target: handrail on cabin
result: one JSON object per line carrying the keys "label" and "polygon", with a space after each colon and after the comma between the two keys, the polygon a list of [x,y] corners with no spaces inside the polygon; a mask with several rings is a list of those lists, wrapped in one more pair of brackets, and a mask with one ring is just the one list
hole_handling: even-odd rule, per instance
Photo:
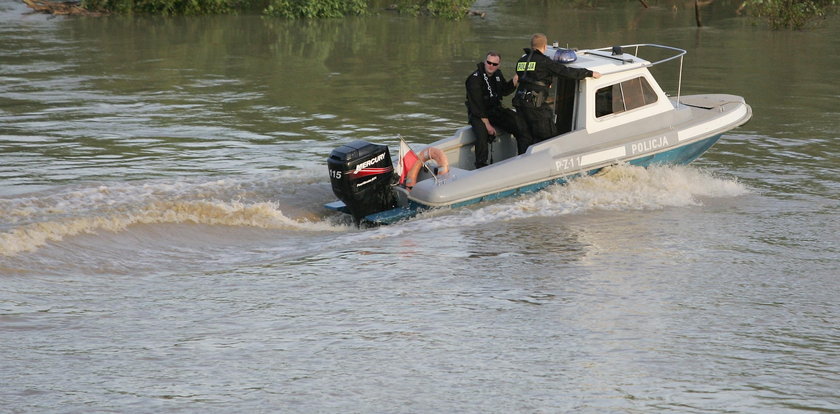
{"label": "handrail on cabin", "polygon": [[[654,62],[650,62],[649,64],[643,66],[652,66],[684,56],[687,52],[686,50],[678,48],[656,44],[631,44],[629,45],[621,45],[621,49],[628,48],[635,48],[634,56],[638,57],[638,51],[640,47],[650,47],[671,50],[677,52],[676,54]],[[582,51],[582,52],[595,55],[601,57],[613,58],[614,59],[621,60],[627,63],[632,63],[634,60],[627,60],[615,57],[611,55],[604,55],[597,53],[591,53],[594,51],[612,51],[613,47],[606,47],[604,48],[600,48]]]}
{"label": "handrail on cabin", "polygon": [[[688,53],[686,50],[674,47],[656,44],[641,43],[639,44],[621,45],[620,49],[629,48],[635,48],[634,56],[638,58],[638,52],[640,47],[648,47],[665,49],[677,52],[673,55],[660,60],[642,65],[642,67],[648,67],[679,58],[680,62],[678,83],[677,92],[677,103],[679,101],[681,90],[681,83],[683,63],[683,56]],[[605,58],[619,60],[625,63],[634,63],[633,59],[623,59],[619,57],[611,55],[606,55],[599,53],[592,53],[595,51],[612,51],[615,46],[581,51],[585,54],[589,54]],[[618,73],[635,69],[635,67],[616,71],[611,73]]]}

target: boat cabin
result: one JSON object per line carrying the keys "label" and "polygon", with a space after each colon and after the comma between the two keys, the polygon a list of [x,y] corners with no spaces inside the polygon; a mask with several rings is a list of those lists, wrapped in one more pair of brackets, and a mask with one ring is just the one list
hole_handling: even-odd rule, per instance
{"label": "boat cabin", "polygon": [[[554,108],[557,136],[532,145],[528,152],[543,150],[555,144],[559,139],[566,146],[575,142],[579,144],[592,143],[592,139],[608,141],[613,134],[608,130],[618,128],[625,132],[632,130],[642,131],[646,129],[659,127],[647,122],[652,119],[661,119],[658,123],[670,121],[658,115],[675,112],[675,100],[668,97],[649,71],[649,67],[684,56],[685,50],[658,45],[642,44],[619,47],[576,51],[576,61],[567,64],[572,67],[589,69],[601,73],[600,79],[588,78],[578,80],[556,77],[551,84],[548,101]],[[475,138],[470,127],[466,126],[458,130],[454,136],[433,144],[446,152],[450,166],[472,171],[474,167],[473,143]],[[490,146],[491,165],[517,156],[516,141],[509,133],[502,133]],[[638,57],[639,48],[652,49],[655,55],[666,55],[663,59],[653,62]],[[546,56],[552,57],[558,52],[569,52],[554,45],[547,48]],[[430,178],[426,175],[420,178]]]}
{"label": "boat cabin", "polygon": [[[615,51],[602,49],[578,51],[577,60],[569,64],[570,67],[583,68],[602,73],[602,77],[598,79],[588,78],[582,81],[557,77],[552,84],[551,93],[554,97],[554,106],[558,135],[576,130],[585,129],[591,133],[625,124],[629,121],[659,114],[674,109],[673,105],[647,68],[653,63],[617,49]],[[560,49],[555,46],[550,46],[545,54],[552,56]]]}

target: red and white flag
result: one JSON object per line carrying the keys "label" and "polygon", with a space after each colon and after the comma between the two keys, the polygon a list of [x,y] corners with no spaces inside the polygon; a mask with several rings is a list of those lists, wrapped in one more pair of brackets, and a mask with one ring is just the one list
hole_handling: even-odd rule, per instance
{"label": "red and white flag", "polygon": [[415,162],[417,162],[419,158],[416,154],[401,137],[400,140],[399,160],[398,162],[397,171],[400,177],[399,184],[404,184],[405,179]]}

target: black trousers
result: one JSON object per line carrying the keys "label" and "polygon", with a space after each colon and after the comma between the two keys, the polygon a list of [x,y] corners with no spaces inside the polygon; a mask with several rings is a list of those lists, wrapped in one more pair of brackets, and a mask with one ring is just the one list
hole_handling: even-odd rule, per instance
{"label": "black trousers", "polygon": [[557,128],[553,121],[554,115],[550,105],[544,105],[536,107],[525,105],[516,106],[516,112],[528,133],[520,134],[524,136],[517,140],[519,154],[523,154],[530,145],[539,142],[557,135]]}
{"label": "black trousers", "polygon": [[[488,164],[488,152],[489,144],[495,137],[490,136],[481,118],[475,116],[470,113],[469,120],[470,124],[476,137],[475,148],[475,160],[476,168],[482,167]],[[524,127],[516,113],[512,109],[501,107],[491,111],[488,115],[488,120],[494,128],[506,131],[514,135],[518,141]]]}

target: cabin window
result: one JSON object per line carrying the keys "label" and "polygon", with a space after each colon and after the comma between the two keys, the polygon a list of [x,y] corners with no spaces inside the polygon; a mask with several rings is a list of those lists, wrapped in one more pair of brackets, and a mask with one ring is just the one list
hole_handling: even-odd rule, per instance
{"label": "cabin window", "polygon": [[598,89],[595,95],[596,109],[596,117],[600,118],[607,115],[620,113],[641,107],[656,102],[658,98],[652,87],[644,77],[639,77]]}

